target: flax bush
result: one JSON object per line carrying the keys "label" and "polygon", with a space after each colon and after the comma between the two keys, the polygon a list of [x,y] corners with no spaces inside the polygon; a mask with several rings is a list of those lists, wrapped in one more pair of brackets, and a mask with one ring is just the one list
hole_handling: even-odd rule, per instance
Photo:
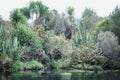
{"label": "flax bush", "polygon": [[0,59],[3,59],[1,60],[6,61],[6,58],[9,58],[13,61],[15,61],[19,59],[22,54],[21,54],[23,50],[22,47],[19,46],[19,43],[17,37],[13,37],[12,30],[13,32],[13,27],[9,25],[7,25],[6,23],[0,26],[0,51],[1,49],[0,54]]}

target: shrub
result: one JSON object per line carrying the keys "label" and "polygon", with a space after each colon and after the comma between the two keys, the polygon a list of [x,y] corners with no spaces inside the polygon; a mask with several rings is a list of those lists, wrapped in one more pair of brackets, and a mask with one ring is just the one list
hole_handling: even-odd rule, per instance
{"label": "shrub", "polygon": [[27,69],[32,69],[30,70],[35,69],[42,69],[43,67],[43,66],[40,62],[36,61],[33,60],[33,61],[26,62],[24,63],[20,61],[16,61],[18,62],[13,63],[12,67],[12,71],[17,71]]}
{"label": "shrub", "polygon": [[35,25],[33,28],[34,31],[38,33],[40,37],[44,38],[45,36],[45,30],[43,26],[41,25]]}
{"label": "shrub", "polygon": [[13,26],[9,25],[11,24],[3,23],[0,27],[0,47],[1,53],[0,54],[0,58],[4,61],[6,57],[10,58],[12,60],[10,61],[15,61],[19,59],[20,58],[22,54],[21,53],[23,50],[23,48],[19,46],[19,43],[17,37],[14,37],[12,33],[13,29],[14,30]]}
{"label": "shrub", "polygon": [[61,62],[63,63],[61,64],[62,66],[62,68],[69,68],[71,65],[71,61],[68,59],[65,60]]}
{"label": "shrub", "polygon": [[33,60],[33,61],[28,62],[24,63],[24,68],[29,69],[36,69],[43,68],[43,66],[40,62],[36,61]]}
{"label": "shrub", "polygon": [[111,32],[108,31],[104,32],[100,32],[98,35],[98,41],[96,45],[96,50],[97,54],[105,56],[111,59],[118,59],[120,48],[119,47],[118,38]]}
{"label": "shrub", "polygon": [[94,65],[98,65],[102,67],[102,69],[104,65],[108,60],[109,59],[103,56],[101,56],[95,55],[97,56],[93,56],[93,57],[90,61],[91,64]]}
{"label": "shrub", "polygon": [[61,36],[51,36],[49,35],[46,40],[47,40],[44,45],[44,49],[47,55],[48,54],[51,58],[52,59],[57,59],[55,60],[62,58],[63,53],[65,44],[66,44],[66,40]]}
{"label": "shrub", "polygon": [[42,40],[38,35],[38,34],[33,31],[30,27],[26,27],[25,25],[19,23],[18,22],[17,27],[14,31],[14,36],[18,37],[18,41],[20,42],[20,45],[25,46],[23,45],[27,46],[31,46],[33,48],[38,48],[42,47]]}
{"label": "shrub", "polygon": [[22,69],[24,69],[24,65],[23,62],[19,61],[15,62],[12,66],[12,71],[24,70]]}
{"label": "shrub", "polygon": [[49,62],[51,62],[53,60],[58,61],[62,59],[64,60],[68,58],[66,58],[67,56],[67,50],[71,50],[72,49],[72,45],[71,41],[64,40],[66,39],[62,36],[61,35],[59,36],[54,35],[52,32],[49,32],[47,31],[46,37],[43,49],[44,49],[45,52],[48,57],[46,58],[49,58]]}
{"label": "shrub", "polygon": [[52,67],[56,69],[61,68],[61,66],[62,62],[59,60],[57,61],[52,61],[51,66],[52,64]]}
{"label": "shrub", "polygon": [[70,66],[70,60],[61,60],[55,61],[55,60],[51,62],[52,67],[56,69],[65,68],[71,67]]}
{"label": "shrub", "polygon": [[12,36],[11,31],[12,31],[8,25],[7,27],[7,25],[2,23],[0,26],[0,48],[1,52],[0,56],[3,60],[7,55],[7,51],[9,47],[10,48],[9,46],[12,40],[11,37]]}
{"label": "shrub", "polygon": [[98,33],[97,34],[97,36],[99,32],[102,31],[111,31],[114,24],[112,20],[109,18],[107,18],[103,20],[97,24],[93,31],[94,32]]}
{"label": "shrub", "polygon": [[80,47],[75,49],[73,53],[71,55],[72,62],[79,63],[88,63],[91,59],[93,56],[94,54],[95,56],[95,50],[94,46],[87,46],[81,45]]}
{"label": "shrub", "polygon": [[14,61],[15,61],[19,60],[22,56],[24,52],[24,47],[20,47],[18,42],[17,37],[15,37],[11,44],[10,48],[8,50],[8,54],[9,52],[8,56]]}

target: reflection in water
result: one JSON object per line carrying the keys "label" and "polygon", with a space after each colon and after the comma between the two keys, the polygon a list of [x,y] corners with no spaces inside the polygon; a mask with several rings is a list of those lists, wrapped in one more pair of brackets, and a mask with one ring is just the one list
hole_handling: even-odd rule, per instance
{"label": "reflection in water", "polygon": [[10,74],[7,73],[7,74],[0,73],[0,80],[120,80],[120,73],[119,71],[115,72],[110,71],[108,72],[97,72],[97,73],[90,71],[64,71],[52,70],[54,71],[50,71],[42,72],[43,71],[36,72],[30,71],[22,72],[18,72]]}

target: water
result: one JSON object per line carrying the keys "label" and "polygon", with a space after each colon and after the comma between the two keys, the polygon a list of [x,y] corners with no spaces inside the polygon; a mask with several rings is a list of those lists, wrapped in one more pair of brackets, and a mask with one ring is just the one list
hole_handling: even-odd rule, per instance
{"label": "water", "polygon": [[47,72],[41,71],[36,71],[38,72],[34,71],[31,71],[19,72],[8,74],[9,73],[4,74],[6,73],[0,73],[0,80],[120,80],[120,71],[106,71],[102,72],[104,71],[99,72],[87,71],[74,71],[76,70],[70,71],[54,70],[52,71],[45,71]]}

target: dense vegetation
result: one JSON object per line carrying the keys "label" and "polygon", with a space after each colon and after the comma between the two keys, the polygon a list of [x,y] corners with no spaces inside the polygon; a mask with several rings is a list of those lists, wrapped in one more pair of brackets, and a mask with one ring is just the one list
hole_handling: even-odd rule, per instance
{"label": "dense vegetation", "polygon": [[[120,16],[120,9],[118,6],[111,12],[109,16],[105,17],[99,17],[94,10],[87,8],[84,11],[81,18],[80,17],[79,25],[77,21],[76,23],[76,19],[74,16],[74,8],[70,6],[66,9],[67,14],[60,14],[55,10],[49,10],[49,8],[40,1],[35,1],[37,2],[32,2],[27,6],[23,8],[13,10],[11,13],[10,17],[10,21],[6,21],[1,18],[0,19],[0,70],[8,71],[29,70],[50,69],[61,69],[59,68],[66,69],[72,68],[79,69],[95,70],[114,69],[120,69]],[[31,19],[32,20],[31,24],[26,22]]]}

